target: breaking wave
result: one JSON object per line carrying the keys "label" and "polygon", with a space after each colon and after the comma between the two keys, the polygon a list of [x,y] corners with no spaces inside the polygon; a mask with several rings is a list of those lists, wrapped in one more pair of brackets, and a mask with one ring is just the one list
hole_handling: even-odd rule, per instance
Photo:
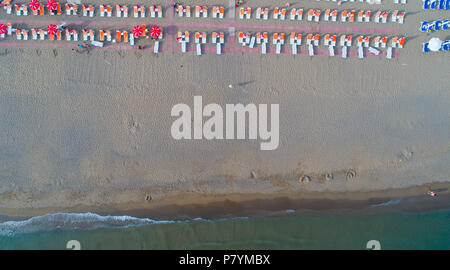
{"label": "breaking wave", "polygon": [[93,229],[109,227],[123,227],[143,225],[167,223],[172,223],[176,221],[159,221],[148,218],[140,218],[128,216],[103,216],[93,213],[87,212],[89,213],[60,213],[48,214],[41,216],[35,216],[26,220],[16,221],[7,221],[0,223],[0,235],[13,235],[17,233],[47,232],[57,230],[62,230]]}

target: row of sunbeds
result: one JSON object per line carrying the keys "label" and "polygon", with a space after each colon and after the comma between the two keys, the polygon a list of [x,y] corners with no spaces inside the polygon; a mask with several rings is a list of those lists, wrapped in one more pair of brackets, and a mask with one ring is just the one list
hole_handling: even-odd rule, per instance
{"label": "row of sunbeds", "polygon": [[[364,57],[363,48],[369,48],[369,51],[377,55],[381,52],[374,48],[388,48],[387,53],[388,58],[392,58],[392,48],[403,48],[406,40],[404,37],[392,37],[389,47],[388,44],[389,37],[385,36],[385,37],[378,36],[374,37],[360,35],[357,38],[358,55],[360,59]],[[240,44],[245,47],[254,48],[256,44],[261,44],[261,53],[266,54],[269,41],[269,34],[266,32],[252,34],[248,32],[238,32],[237,37]],[[353,35],[341,35],[337,44],[338,37],[334,34],[325,34],[323,37],[323,45],[328,47],[330,56],[334,56],[334,47],[338,44],[342,47],[342,57],[347,58],[347,47],[352,46],[353,39]],[[306,44],[308,47],[310,57],[314,55],[314,47],[319,46],[321,37],[320,34],[314,34],[310,33],[306,35]],[[297,54],[297,46],[302,45],[303,36],[301,33],[291,32],[289,38],[289,42],[292,47],[292,54]],[[272,33],[272,42],[276,47],[275,53],[277,54],[281,53],[281,46],[285,44],[286,34],[284,33]],[[371,40],[373,40],[373,47],[370,47]]]}
{"label": "row of sunbeds", "polygon": [[423,9],[427,10],[430,9],[449,10],[450,8],[450,0],[423,0]]}
{"label": "row of sunbeds", "polygon": [[[14,14],[18,16],[39,15],[43,15],[47,14],[52,15],[65,15],[69,16],[73,15],[76,16],[79,14],[86,17],[94,17],[97,13],[101,17],[129,17],[129,10],[128,6],[118,4],[113,7],[112,5],[99,5],[98,9],[93,5],[84,4],[80,5],[67,3],[63,4],[57,3],[55,10],[49,10],[46,6],[41,4],[38,9],[34,10],[30,9],[26,4],[9,3],[4,3],[3,7],[6,11],[7,14]],[[163,17],[162,7],[154,5],[147,8],[147,7],[140,5],[134,5],[131,10],[133,18],[145,18],[147,15],[147,10],[150,14],[150,17],[155,18],[159,18]]]}
{"label": "row of sunbeds", "polygon": [[421,32],[425,32],[430,33],[436,31],[443,30],[447,30],[448,28],[450,23],[448,19],[444,20],[438,20],[430,22],[424,21],[421,23],[421,27],[420,28]]}
{"label": "row of sunbeds", "polygon": [[[440,49],[438,50],[441,51],[450,51],[450,40],[446,40],[444,41],[443,41]],[[427,42],[425,43],[423,43],[423,52],[426,53],[430,52],[429,45],[429,43]]]}
{"label": "row of sunbeds", "polygon": [[[306,15],[308,21],[312,21],[319,22],[322,15],[324,21],[331,21],[335,22],[338,21],[338,15],[340,14],[339,22],[370,22],[371,20],[372,11],[368,10],[347,10],[339,11],[335,9],[327,9],[323,12],[319,9],[309,9]],[[271,14],[273,19],[286,20],[289,13],[289,20],[303,20],[304,9],[291,8],[289,12],[286,8],[279,8],[277,7],[272,10],[268,8],[258,7],[255,15],[256,19],[268,20]],[[391,16],[391,22],[396,22],[403,24],[406,12],[397,10],[391,12],[389,11],[378,10],[373,17],[373,22],[378,23],[388,23],[388,17]],[[239,10],[239,19],[251,19],[252,12],[252,8],[248,7],[241,7]]]}

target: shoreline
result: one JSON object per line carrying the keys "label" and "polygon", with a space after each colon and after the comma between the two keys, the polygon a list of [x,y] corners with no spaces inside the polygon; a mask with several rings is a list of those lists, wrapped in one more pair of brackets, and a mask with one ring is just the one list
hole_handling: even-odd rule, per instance
{"label": "shoreline", "polygon": [[[450,209],[450,182],[441,182],[405,188],[360,192],[301,192],[295,194],[291,192],[279,192],[271,194],[244,194],[240,193],[220,195],[192,193],[188,194],[180,194],[156,201],[141,203],[134,202],[96,206],[76,206],[69,208],[24,208],[20,209],[0,208],[1,217],[2,221],[11,220],[21,220],[32,217],[53,213],[77,213],[90,212],[105,216],[130,216],[140,218],[150,218],[156,220],[174,220],[178,221],[191,220],[198,218],[213,220],[235,218],[243,218],[285,216],[330,215],[343,215],[405,213],[428,212],[438,210]],[[431,197],[425,194],[428,188],[437,192],[439,196]]]}

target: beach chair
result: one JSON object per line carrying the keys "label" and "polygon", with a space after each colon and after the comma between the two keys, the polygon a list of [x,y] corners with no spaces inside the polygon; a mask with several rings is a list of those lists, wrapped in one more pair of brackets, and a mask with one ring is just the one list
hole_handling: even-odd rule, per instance
{"label": "beach chair", "polygon": [[105,30],[101,29],[99,31],[99,40],[102,42],[106,41],[105,40]]}
{"label": "beach chair", "polygon": [[12,8],[11,4],[5,4],[4,9],[5,9],[7,14],[12,14]]}
{"label": "beach chair", "polygon": [[72,30],[68,28],[66,28],[65,32],[65,36],[67,41],[71,41],[73,36]]}
{"label": "beach chair", "polygon": [[269,16],[269,9],[267,8],[263,8],[263,18],[264,20],[268,20]]}
{"label": "beach chair", "polygon": [[331,17],[331,11],[330,9],[326,9],[324,13],[324,21],[329,21]]}
{"label": "beach chair", "polygon": [[283,8],[283,9],[280,10],[280,20],[285,20],[286,18],[287,10]]}
{"label": "beach chair", "polygon": [[392,22],[396,22],[397,21],[397,17],[399,12],[398,10],[394,10],[392,14],[391,19]]}
{"label": "beach chair", "polygon": [[321,34],[315,34],[313,38],[315,40],[313,42],[314,46],[318,46],[319,45],[320,35]]}
{"label": "beach chair", "polygon": [[394,48],[391,47],[387,48],[386,58],[388,59],[392,59],[392,53],[393,49]]}
{"label": "beach chair", "polygon": [[389,46],[393,48],[397,47],[397,45],[399,38],[395,36],[395,38],[394,36],[391,40],[391,45]]}
{"label": "beach chair", "polygon": [[329,34],[325,34],[324,39],[324,44],[325,46],[329,46],[330,38],[331,35]]}
{"label": "beach chair", "polygon": [[112,41],[115,43],[120,43],[122,38],[122,32],[120,30],[116,30],[116,36],[115,40]]}
{"label": "beach chair", "polygon": [[330,46],[332,45],[328,46],[329,54],[329,56],[335,56],[334,46]]}
{"label": "beach chair", "polygon": [[382,11],[377,11],[374,18],[374,22],[376,23],[380,23],[380,19]]}
{"label": "beach chair", "polygon": [[312,45],[313,38],[313,34],[308,34],[306,40],[306,44],[309,45],[307,46]]}
{"label": "beach chair", "polygon": [[379,55],[380,51],[372,47],[369,47],[368,50],[369,52],[375,55]]}
{"label": "beach chair", "polygon": [[371,12],[370,10],[369,10],[365,12],[364,15],[363,20],[364,18],[364,22],[370,22]]}
{"label": "beach chair", "polygon": [[342,48],[341,55],[342,58],[347,58],[347,46],[343,46]]}
{"label": "beach chair", "polygon": [[307,19],[308,21],[312,21],[314,16],[314,9],[310,9],[309,11],[308,9],[308,14]]}
{"label": "beach chair", "polygon": [[397,18],[398,22],[398,23],[403,24],[404,22],[404,18],[406,13],[404,12],[400,12]]}
{"label": "beach chair", "polygon": [[382,48],[386,48],[388,40],[388,37],[384,36],[386,37],[382,37],[381,40],[381,46]]}
{"label": "beach chair", "polygon": [[389,12],[385,11],[386,12],[382,12],[381,15],[381,22],[383,23],[387,23],[389,14]]}
{"label": "beach chair", "polygon": [[279,15],[279,8],[277,7],[275,7],[273,13],[273,19],[278,19]]}
{"label": "beach chair", "polygon": [[145,8],[144,6],[136,5],[134,6],[133,7],[133,14],[134,18],[139,18],[137,17],[145,18]]}
{"label": "beach chair", "polygon": [[38,29],[33,28],[32,30],[31,28],[31,33],[33,41],[34,40],[38,40]]}
{"label": "beach chair", "polygon": [[303,13],[303,9],[297,9],[293,8],[291,11],[290,19],[293,20],[302,20]]}
{"label": "beach chair", "polygon": [[197,6],[199,5],[195,6],[195,17],[198,18],[202,17],[206,18],[207,16],[207,7],[205,6]]}
{"label": "beach chair", "polygon": [[308,45],[309,56],[314,56],[314,46],[311,44]]}
{"label": "beach chair", "polygon": [[125,43],[129,43],[129,35],[127,31],[123,31],[122,33],[123,37],[123,42]]}
{"label": "beach chair", "polygon": [[400,39],[399,37],[398,44],[398,48],[403,48],[405,43],[406,39],[405,37],[401,37]]}
{"label": "beach chair", "polygon": [[356,10],[351,10],[348,14],[348,18],[349,22],[352,22],[353,23],[355,19]]}
{"label": "beach chair", "polygon": [[429,48],[428,47],[429,43],[423,43],[423,52],[425,53],[429,52]]}
{"label": "beach chair", "polygon": [[342,47],[346,46],[346,35],[342,35],[340,38],[340,46]]}
{"label": "beach chair", "polygon": [[443,21],[441,25],[441,29],[443,30],[447,30],[449,25],[450,24],[448,19],[447,19]]}
{"label": "beach chair", "polygon": [[315,9],[314,12],[314,16],[315,22],[319,22],[321,13],[321,10],[317,9]]}
{"label": "beach chair", "polygon": [[83,41],[87,41],[89,37],[88,30],[86,29],[82,29],[82,33]]}
{"label": "beach chair", "polygon": [[39,36],[40,40],[45,40],[45,36],[47,35],[47,32],[42,29],[39,31]]}
{"label": "beach chair", "polygon": [[153,46],[153,51],[155,54],[159,53],[159,41],[155,41],[154,48]]}
{"label": "beach chair", "polygon": [[343,10],[341,14],[341,22],[346,22],[348,17],[348,12],[347,10]]}
{"label": "beach chair", "polygon": [[335,22],[337,21],[338,11],[336,10],[332,10],[331,13],[331,21]]}
{"label": "beach chair", "polygon": [[365,12],[361,10],[361,11],[358,12],[357,18],[358,22],[363,22],[364,14]]}
{"label": "beach chair", "polygon": [[363,47],[361,46],[359,47],[358,48],[358,58],[360,59],[364,58],[364,56]]}

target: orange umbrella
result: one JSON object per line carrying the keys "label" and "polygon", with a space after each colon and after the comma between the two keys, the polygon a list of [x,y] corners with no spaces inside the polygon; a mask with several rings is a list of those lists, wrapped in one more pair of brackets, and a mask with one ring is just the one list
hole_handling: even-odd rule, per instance
{"label": "orange umbrella", "polygon": [[57,9],[57,4],[55,0],[48,0],[47,4],[46,5],[48,9],[52,11]]}
{"label": "orange umbrella", "polygon": [[138,37],[142,35],[143,34],[143,30],[141,26],[137,25],[139,26],[135,26],[132,31],[134,36],[137,38]]}
{"label": "orange umbrella", "polygon": [[31,0],[29,3],[29,5],[30,9],[35,10],[39,9],[40,5],[40,2],[37,0]]}
{"label": "orange umbrella", "polygon": [[5,34],[7,31],[7,29],[6,25],[2,24],[0,24],[0,34]]}
{"label": "orange umbrella", "polygon": [[155,26],[153,26],[152,28],[151,26],[150,33],[151,37],[156,38],[160,36],[162,31],[161,30],[159,27]]}
{"label": "orange umbrella", "polygon": [[47,29],[47,33],[50,35],[53,35],[57,33],[57,29],[56,25],[52,24],[48,25]]}

